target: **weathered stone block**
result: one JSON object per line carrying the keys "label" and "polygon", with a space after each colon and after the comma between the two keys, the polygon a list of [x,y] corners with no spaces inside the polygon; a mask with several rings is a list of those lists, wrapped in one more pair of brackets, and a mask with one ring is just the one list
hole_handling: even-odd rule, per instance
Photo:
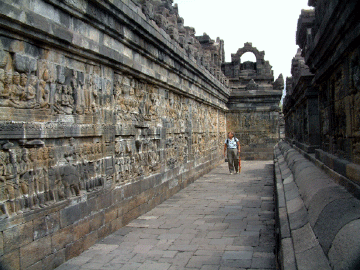
{"label": "weathered stone block", "polygon": [[107,192],[103,194],[102,193],[99,197],[97,205],[99,210],[101,209],[105,209],[109,208],[112,204],[112,194],[111,192]]}
{"label": "weathered stone block", "polygon": [[335,200],[327,205],[323,210],[319,216],[315,225],[313,229],[321,244],[326,254],[328,253],[334,239],[337,234],[341,228],[347,224],[352,221],[360,218],[360,201],[353,197],[352,198]]}
{"label": "weathered stone block", "polygon": [[98,234],[98,238],[101,239],[107,236],[113,232],[112,226],[111,222],[110,222],[106,224],[100,228],[99,227]]}
{"label": "weathered stone block", "polygon": [[1,257],[4,253],[4,242],[3,233],[0,233],[0,255]]}
{"label": "weathered stone block", "polygon": [[51,238],[50,236],[46,236],[31,243],[27,245],[20,247],[20,258],[21,268],[25,269],[26,268],[31,265],[39,261],[45,257],[51,254],[52,250],[51,249]]}
{"label": "weathered stone block", "polygon": [[90,247],[95,244],[98,239],[98,234],[97,232],[93,232],[76,241],[66,246],[65,255],[65,259],[68,260],[72,258],[81,254],[82,252]]}
{"label": "weathered stone block", "polygon": [[20,249],[18,248],[6,254],[0,258],[0,266],[7,270],[8,269],[20,269]]}
{"label": "weathered stone block", "polygon": [[34,220],[34,240],[41,238],[47,235],[52,234],[55,232],[60,229],[60,220],[59,213],[57,212]]}
{"label": "weathered stone block", "polygon": [[27,56],[21,55],[16,53],[14,57],[14,61],[15,67],[18,72],[22,72],[27,73],[33,72],[37,70],[37,63],[36,59]]}
{"label": "weathered stone block", "polygon": [[2,68],[6,65],[7,61],[7,55],[5,51],[3,49],[3,45],[1,41],[0,42],[0,68]]}
{"label": "weathered stone block", "polygon": [[65,249],[63,249],[59,251],[46,257],[42,260],[42,265],[43,269],[54,269],[61,265],[61,264],[65,262]]}
{"label": "weathered stone block", "polygon": [[68,244],[74,241],[75,239],[75,235],[73,234],[74,228],[73,226],[68,226],[68,227],[60,229],[52,235],[51,234],[52,242],[52,249],[58,251],[62,249]]}
{"label": "weathered stone block", "polygon": [[79,204],[75,204],[77,205],[70,206],[64,209],[60,210],[60,222],[61,228],[64,228],[68,226],[81,219],[82,215],[81,209]]}
{"label": "weathered stone block", "polygon": [[313,231],[309,223],[307,224],[301,228],[292,231],[293,236],[293,240],[295,251],[295,253],[301,253],[307,250],[309,250],[316,246],[320,245],[319,244]]}
{"label": "weathered stone block", "polygon": [[74,241],[76,241],[81,238],[88,234],[92,231],[90,227],[91,226],[92,218],[90,217],[83,220],[82,220],[75,224],[69,227],[73,227],[72,232]]}
{"label": "weathered stone block", "polygon": [[111,209],[106,209],[105,212],[105,216],[104,223],[107,224],[113,220],[115,220],[118,216],[118,206],[116,205],[110,208]]}
{"label": "weathered stone block", "polygon": [[27,244],[33,241],[34,233],[34,227],[32,222],[26,222],[28,223],[20,224],[8,229],[3,232],[4,242],[4,252],[7,253],[10,251],[19,247]]}
{"label": "weathered stone block", "polygon": [[351,199],[352,195],[348,193],[343,189],[339,188],[339,186],[335,186],[334,184],[330,186],[327,186],[325,184],[323,189],[316,189],[318,192],[311,197],[312,199],[308,202],[307,206],[309,215],[309,220],[311,225],[314,226],[318,220],[319,216],[325,207],[330,203],[336,200],[342,199],[346,200],[347,199]]}
{"label": "weathered stone block", "polygon": [[120,229],[121,228],[127,224],[123,221],[123,217],[122,216],[112,221],[111,222],[111,229],[112,231],[116,231]]}
{"label": "weathered stone block", "polygon": [[100,212],[91,216],[90,223],[90,231],[95,231],[99,229],[100,227],[104,225],[105,219],[105,215],[103,211],[101,212]]}
{"label": "weathered stone block", "polygon": [[354,220],[343,227],[338,233],[335,238],[329,251],[328,255],[331,265],[335,269],[356,269],[360,268],[360,263],[358,257],[360,253],[360,247],[358,244],[360,241],[358,232],[360,229],[360,220]]}
{"label": "weathered stone block", "polygon": [[123,219],[123,223],[126,224],[127,224],[132,220],[140,216],[141,212],[141,211],[140,207],[137,207],[133,209],[125,213],[124,212]]}
{"label": "weathered stone block", "polygon": [[349,164],[347,164],[346,169],[346,176],[350,179],[355,182],[359,185],[360,185],[360,165],[358,165],[353,163]]}

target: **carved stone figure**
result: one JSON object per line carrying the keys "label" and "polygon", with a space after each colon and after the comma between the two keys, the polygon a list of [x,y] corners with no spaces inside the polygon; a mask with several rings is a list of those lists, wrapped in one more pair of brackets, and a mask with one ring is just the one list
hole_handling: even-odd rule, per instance
{"label": "carved stone figure", "polygon": [[77,196],[81,195],[80,194],[80,187],[81,189],[80,182],[80,176],[76,168],[70,165],[66,165],[59,168],[59,172],[61,179],[62,185],[63,183],[65,193],[65,197],[68,198],[73,194]]}
{"label": "carved stone figure", "polygon": [[4,152],[0,152],[0,214],[7,215],[8,213],[6,206],[7,197],[6,180],[6,157]]}
{"label": "carved stone figure", "polygon": [[72,114],[74,110],[74,100],[72,91],[72,87],[69,85],[58,85],[57,88],[57,92],[55,96],[55,101],[54,108],[57,113],[59,113]]}
{"label": "carved stone figure", "polygon": [[10,97],[12,81],[13,80],[12,77],[12,73],[8,72],[5,74],[4,83],[4,89],[2,93],[1,92],[1,97],[4,98],[8,98]]}
{"label": "carved stone figure", "polygon": [[37,90],[36,92],[37,79],[35,75],[31,75],[30,77],[30,81],[28,86],[27,87],[26,92],[25,99],[29,106],[31,107],[32,104],[35,103],[36,94]]}
{"label": "carved stone figure", "polygon": [[25,93],[25,88],[20,85],[21,81],[20,78],[20,74],[17,72],[15,72],[13,76],[13,83],[11,86],[10,96],[11,100],[15,101],[15,102],[20,100],[23,96]]}
{"label": "carved stone figure", "polygon": [[8,159],[6,162],[5,181],[6,179],[6,193],[8,197],[7,204],[7,210],[9,214],[15,214],[16,212],[20,213],[21,211],[19,203],[19,188],[17,176],[17,168],[16,155],[14,150],[9,148],[8,153]]}
{"label": "carved stone figure", "polygon": [[49,89],[47,89],[47,85],[46,81],[42,80],[41,80],[39,84],[39,95],[40,93],[39,100],[39,107],[44,108],[49,107]]}

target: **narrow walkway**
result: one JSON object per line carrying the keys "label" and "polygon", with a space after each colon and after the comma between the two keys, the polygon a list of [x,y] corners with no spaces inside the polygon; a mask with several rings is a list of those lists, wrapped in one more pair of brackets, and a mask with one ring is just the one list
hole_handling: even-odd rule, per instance
{"label": "narrow walkway", "polygon": [[243,161],[241,175],[228,175],[227,162],[215,169],[149,212],[135,220],[118,231],[99,242],[79,256],[58,267],[57,270],[80,269],[127,269],[161,270],[198,269],[204,270],[257,269],[276,269],[274,250],[275,246],[274,227],[274,201],[273,161]]}

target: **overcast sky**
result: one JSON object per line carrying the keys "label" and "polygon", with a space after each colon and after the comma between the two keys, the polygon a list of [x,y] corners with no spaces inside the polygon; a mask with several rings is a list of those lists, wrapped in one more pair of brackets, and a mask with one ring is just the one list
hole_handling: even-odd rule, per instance
{"label": "overcast sky", "polygon": [[[243,47],[245,42],[251,42],[260,51],[265,51],[265,60],[269,61],[273,67],[275,80],[281,72],[285,78],[290,75],[291,61],[297,51],[297,47],[295,38],[298,19],[302,9],[310,9],[307,5],[308,0],[174,0],[174,4],[177,3],[179,8],[179,15],[183,17],[185,26],[195,27],[196,35],[202,35],[205,31],[214,41],[218,36],[225,41],[225,54],[226,62],[231,62],[231,53],[236,53],[238,49]],[[252,53],[249,60],[246,53],[241,59],[242,61],[251,60],[255,59]]]}

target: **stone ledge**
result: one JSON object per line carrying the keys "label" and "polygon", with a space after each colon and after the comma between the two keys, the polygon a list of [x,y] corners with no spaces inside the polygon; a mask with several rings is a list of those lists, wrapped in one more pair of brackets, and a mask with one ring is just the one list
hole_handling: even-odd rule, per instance
{"label": "stone ledge", "polygon": [[[280,142],[274,149],[275,176],[277,183],[277,224],[279,235],[278,259],[282,269],[358,269],[360,249],[357,242],[352,235],[358,235],[360,216],[360,201],[351,195],[346,189],[339,185],[329,176],[295,150],[288,143]],[[294,253],[295,259],[290,255]]]}
{"label": "stone ledge", "polygon": [[315,149],[315,155],[305,151],[296,144],[295,141],[291,141],[290,144],[299,152],[306,158],[309,160],[329,176],[333,181],[342,186],[350,193],[357,198],[360,199],[360,165],[355,164],[343,159],[341,159],[334,155],[325,152],[319,149]]}
{"label": "stone ledge", "polygon": [[341,159],[334,155],[332,155],[323,151],[319,149],[316,149],[315,153],[317,159],[332,170],[341,175],[353,181],[355,184],[360,185],[360,165],[355,164],[343,159]]}
{"label": "stone ledge", "polygon": [[315,151],[318,147],[319,146],[310,145],[298,142],[295,142],[296,146],[307,153],[311,154],[315,153]]}

